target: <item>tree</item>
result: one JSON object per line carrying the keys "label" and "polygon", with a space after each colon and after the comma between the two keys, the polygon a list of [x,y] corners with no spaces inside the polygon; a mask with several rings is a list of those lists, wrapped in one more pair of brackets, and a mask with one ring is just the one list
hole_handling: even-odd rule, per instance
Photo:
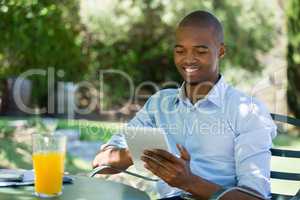
{"label": "tree", "polygon": [[[81,35],[81,26],[78,13],[79,8],[77,0],[52,1],[36,0],[0,0],[0,27],[1,31],[0,38],[0,77],[5,78],[12,76],[18,76],[22,73],[30,69],[47,69],[52,66],[57,72],[60,69],[65,72],[63,77],[55,77],[59,80],[75,81],[80,79],[88,67],[88,60],[86,57],[83,44],[83,39]],[[33,76],[29,78],[33,80],[34,103],[40,106],[47,105],[47,78],[44,76]]]}
{"label": "tree", "polygon": [[[131,75],[136,84],[145,81],[152,81],[156,83],[160,83],[170,80],[180,82],[181,79],[174,67],[173,60],[174,33],[176,25],[181,18],[190,12],[197,9],[202,9],[210,11],[218,16],[224,26],[225,34],[225,42],[227,46],[227,54],[222,63],[221,69],[230,68],[242,68],[252,72],[259,72],[263,68],[257,59],[257,55],[267,52],[272,46],[273,38],[275,34],[273,16],[272,10],[269,3],[257,0],[250,1],[242,0],[235,1],[223,0],[204,1],[184,0],[169,1],[151,0],[147,1],[137,0],[103,0],[98,11],[90,12],[88,8],[83,18],[83,21],[92,35],[92,43],[91,50],[95,55],[91,61],[92,65],[93,77],[95,72],[104,69],[119,69]],[[127,85],[121,84],[119,80],[111,81],[111,90],[118,94],[126,92]],[[96,4],[91,9],[95,10]],[[106,5],[105,9],[102,5]]]}
{"label": "tree", "polygon": [[288,82],[288,89],[287,91],[288,103],[290,110],[294,113],[295,117],[300,118],[300,2],[297,0],[290,0],[287,11],[287,15],[288,37],[288,51],[287,56],[288,66],[287,70]]}
{"label": "tree", "polygon": [[[226,0],[199,1],[189,0],[164,0],[117,0],[81,1],[81,9],[79,18],[79,0],[46,1],[42,0],[0,0],[0,27],[3,31],[0,35],[0,76],[5,77],[12,75],[17,75],[29,69],[53,67],[65,71],[65,76],[57,79],[74,81],[81,80],[86,77],[90,80],[97,80],[99,71],[105,69],[118,69],[132,76],[136,85],[144,81],[152,81],[159,84],[169,80],[179,82],[181,78],[175,69],[173,62],[174,31],[179,20],[188,13],[197,9],[202,9],[210,11],[218,16],[224,26],[225,34],[225,41],[228,49],[226,57],[221,64],[221,69],[232,68],[244,68],[251,72],[257,72],[263,68],[256,57],[272,48],[272,40],[275,33],[273,27],[274,23],[269,3],[258,0],[238,0],[234,1]],[[115,104],[114,99],[121,99],[127,95],[128,86],[119,79],[110,78],[109,90],[114,92],[109,93],[111,104]],[[35,89],[36,103],[41,106],[47,103],[47,97],[46,90],[47,82],[44,77],[32,77],[39,89]],[[88,9],[84,10],[85,6],[92,2],[97,2],[94,6],[99,5],[99,9],[92,8],[93,12]]]}

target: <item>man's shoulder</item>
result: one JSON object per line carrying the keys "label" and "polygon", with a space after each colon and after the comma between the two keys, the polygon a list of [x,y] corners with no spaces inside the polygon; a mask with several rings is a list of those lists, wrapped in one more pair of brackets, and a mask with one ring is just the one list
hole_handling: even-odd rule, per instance
{"label": "man's shoulder", "polygon": [[276,126],[273,120],[267,107],[264,102],[251,95],[249,95],[231,86],[230,86],[226,93],[226,115],[227,119],[230,121],[231,125],[236,131],[238,133],[246,132],[250,130],[257,129],[264,129],[270,132],[272,138],[276,137]]}
{"label": "man's shoulder", "polygon": [[230,107],[235,107],[243,105],[249,105],[254,104],[260,107],[266,108],[265,107],[264,103],[253,95],[246,94],[246,93],[234,87],[229,85],[227,90],[225,99],[227,100],[226,103],[226,104],[232,106]]}
{"label": "man's shoulder", "polygon": [[230,85],[226,93],[226,103],[225,107],[228,107],[227,112],[229,116],[234,118],[235,117],[246,120],[250,117],[257,116],[263,117],[271,119],[269,110],[263,101],[260,100],[253,95],[249,95],[244,92],[243,92],[238,89],[231,86]]}

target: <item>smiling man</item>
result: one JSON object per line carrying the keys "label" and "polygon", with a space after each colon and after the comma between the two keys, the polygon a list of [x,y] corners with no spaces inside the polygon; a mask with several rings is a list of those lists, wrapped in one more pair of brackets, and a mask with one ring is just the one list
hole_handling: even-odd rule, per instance
{"label": "smiling man", "polygon": [[[254,98],[246,95],[228,85],[219,71],[219,61],[225,54],[222,26],[216,17],[207,11],[195,11],[184,18],[179,24],[176,30],[176,43],[174,49],[174,58],[175,64],[184,81],[180,89],[168,89],[162,90],[150,97],[144,106],[129,123],[129,126],[140,127],[162,127],[166,133],[167,140],[170,145],[170,152],[158,149],[150,149],[145,151],[142,157],[146,168],[161,178],[157,185],[161,198],[172,199],[181,199],[180,194],[187,193],[198,199],[207,199],[215,193],[227,189],[231,190],[221,199],[243,199],[248,200],[264,198],[270,198],[270,164],[272,139],[276,134],[276,127],[271,118],[269,113],[263,104]],[[93,162],[93,167],[108,164],[126,170],[132,163],[123,135],[114,135],[110,141],[102,147],[100,152],[96,156]],[[250,193],[240,192],[241,187]],[[107,173],[114,173],[114,171],[107,171]]]}

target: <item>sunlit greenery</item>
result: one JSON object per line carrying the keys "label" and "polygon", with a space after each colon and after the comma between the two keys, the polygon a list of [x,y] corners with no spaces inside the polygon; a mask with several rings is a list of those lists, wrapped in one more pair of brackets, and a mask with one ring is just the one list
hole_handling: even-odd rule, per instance
{"label": "sunlit greenery", "polygon": [[[103,69],[119,69],[129,74],[135,82],[150,81],[161,83],[169,80],[180,81],[180,78],[174,67],[172,56],[174,41],[174,32],[176,25],[183,16],[192,11],[198,9],[208,10],[218,16],[224,26],[227,49],[226,59],[222,63],[222,68],[243,68],[255,73],[263,68],[257,60],[257,55],[267,51],[272,47],[272,41],[275,33],[273,17],[274,11],[269,1],[250,0],[242,0],[232,1],[226,0],[220,1],[216,0],[208,1],[180,0],[175,1],[167,0],[154,0],[144,1],[126,0],[122,1],[114,0],[88,1],[69,0],[63,1],[54,1],[34,0],[28,1],[0,0],[0,27],[2,31],[0,35],[1,42],[0,47],[0,76],[4,78],[11,76],[16,76],[25,71],[30,69],[54,67],[65,71],[64,77],[56,77],[56,80],[68,80],[72,81],[87,80],[92,81],[99,88],[99,71]],[[128,82],[119,76],[107,77],[105,91],[109,91],[110,103],[122,102],[128,94]],[[41,106],[47,104],[47,82],[45,76],[31,76],[35,80],[33,89],[35,103]]]}
{"label": "sunlit greenery", "polygon": [[[55,1],[33,0],[0,0],[0,27],[1,31],[0,38],[0,78],[15,77],[28,70],[33,69],[42,69],[46,70],[50,67],[57,69],[61,69],[65,72],[63,77],[56,76],[57,80],[63,80],[76,81],[83,77],[83,74],[87,72],[88,66],[83,43],[80,34],[82,28],[79,22],[78,9],[78,1],[73,0],[69,1]],[[34,95],[33,102],[40,105],[46,105],[47,95],[47,75],[28,77],[34,80],[34,86],[33,91]]]}
{"label": "sunlit greenery", "polygon": [[[0,160],[1,158],[0,168],[19,168],[30,169],[32,168],[31,153],[31,133],[43,133],[47,131],[42,118],[8,118],[0,118]],[[80,120],[66,120],[62,119],[57,121],[57,130],[71,130],[78,131],[80,141],[96,141],[100,143],[108,140],[116,129],[120,128],[123,124]],[[73,173],[80,173],[89,171],[91,168],[90,163],[85,161],[78,157],[67,152],[66,161],[66,171]],[[17,127],[11,124],[12,123],[20,122],[20,120],[24,122],[23,127]]]}
{"label": "sunlit greenery", "polygon": [[291,109],[297,118],[300,118],[300,86],[299,82],[300,76],[300,2],[297,0],[290,0],[288,6],[287,10],[288,22],[288,56],[287,54],[288,66],[288,102]]}
{"label": "sunlit greenery", "polygon": [[[231,1],[226,0],[222,1],[209,1],[177,0],[176,3],[168,0],[160,1],[156,0],[144,1],[136,1],[132,0],[116,1],[104,1],[101,5],[86,3],[82,2],[82,19],[91,35],[92,44],[91,49],[94,55],[91,59],[91,67],[93,74],[103,69],[119,69],[127,73],[133,77],[133,81],[137,84],[145,80],[160,83],[171,80],[180,82],[180,77],[175,68],[173,62],[174,32],[177,24],[183,16],[194,10],[201,9],[210,11],[220,18],[225,30],[225,41],[227,48],[227,53],[225,58],[221,64],[221,69],[230,68],[237,69],[242,68],[248,70],[248,72],[258,72],[264,67],[258,62],[257,55],[267,51],[272,47],[272,43],[275,33],[274,10],[269,2],[263,1],[249,1],[245,0]],[[120,97],[124,96],[124,87],[128,87],[128,82],[119,76],[107,78],[108,86],[107,91],[115,91],[106,94],[113,96],[117,94],[115,99],[124,100]]]}

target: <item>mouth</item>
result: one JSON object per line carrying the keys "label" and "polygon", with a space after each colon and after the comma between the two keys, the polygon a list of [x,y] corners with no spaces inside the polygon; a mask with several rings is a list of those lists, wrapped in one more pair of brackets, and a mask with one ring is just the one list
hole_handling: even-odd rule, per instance
{"label": "mouth", "polygon": [[198,67],[194,66],[190,66],[188,67],[183,67],[184,72],[189,75],[193,74],[199,71],[201,69]]}

